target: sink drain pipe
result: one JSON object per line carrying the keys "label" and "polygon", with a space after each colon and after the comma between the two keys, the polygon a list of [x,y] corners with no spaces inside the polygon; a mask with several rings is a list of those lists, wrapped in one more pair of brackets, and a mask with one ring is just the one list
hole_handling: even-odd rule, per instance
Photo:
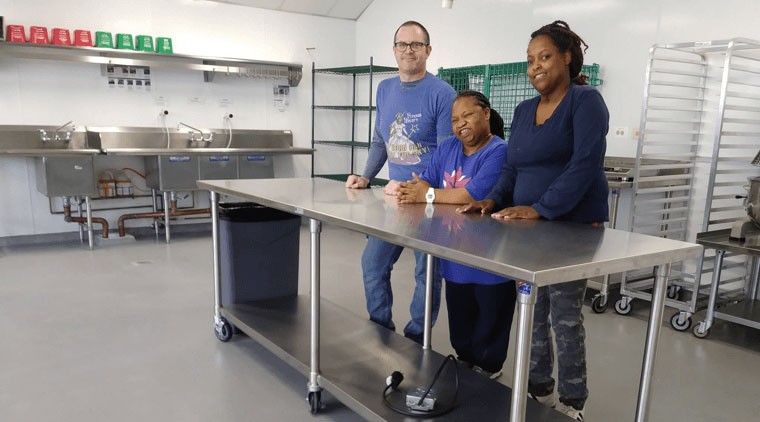
{"label": "sink drain pipe", "polygon": [[[68,222],[72,222],[82,224],[87,224],[88,222],[86,217],[78,216],[72,216],[71,207],[71,202],[69,197],[63,197],[63,207],[64,221]],[[101,224],[102,226],[102,238],[107,239],[109,232],[109,225],[106,219],[101,217],[91,217],[91,221],[94,223]]]}
{"label": "sink drain pipe", "polygon": [[[137,213],[125,214],[119,217],[118,222],[118,229],[120,238],[126,236],[126,229],[125,224],[126,220],[135,219],[154,218],[164,218],[164,223],[167,234],[167,244],[170,239],[168,234],[169,230],[169,223],[168,218],[175,217],[192,215],[211,214],[211,208],[177,210],[177,200],[175,192],[171,192],[171,198],[168,202],[168,213],[164,211],[159,211],[143,213]],[[164,191],[164,195],[168,194]]]}

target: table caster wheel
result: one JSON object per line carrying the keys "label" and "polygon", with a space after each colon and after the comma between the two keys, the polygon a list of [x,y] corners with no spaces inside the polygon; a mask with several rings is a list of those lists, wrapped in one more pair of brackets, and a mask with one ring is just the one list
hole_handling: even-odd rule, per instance
{"label": "table caster wheel", "polygon": [[233,334],[233,328],[231,324],[224,318],[220,318],[220,323],[215,325],[215,334],[218,339],[223,342],[228,342],[232,338]]}
{"label": "table caster wheel", "polygon": [[598,295],[593,298],[591,304],[592,311],[595,313],[600,314],[605,312],[608,306],[607,298],[604,296]]}
{"label": "table caster wheel", "polygon": [[672,285],[667,287],[667,289],[666,294],[667,298],[674,300],[681,300],[682,294],[682,289],[680,286]]}
{"label": "table caster wheel", "polygon": [[695,326],[694,327],[693,331],[692,331],[694,336],[701,339],[706,338],[710,333],[710,329],[702,329],[704,323],[700,323]]}
{"label": "table caster wheel", "polygon": [[681,332],[686,331],[691,327],[692,323],[691,315],[683,319],[680,318],[681,312],[677,312],[671,317],[670,322],[672,328],[676,330]]}
{"label": "table caster wheel", "polygon": [[615,312],[621,315],[627,315],[631,313],[632,309],[632,304],[630,299],[625,297],[621,297],[615,304],[614,308]]}
{"label": "table caster wheel", "polygon": [[307,398],[310,406],[310,410],[312,414],[318,413],[321,407],[321,391],[317,391],[315,392],[309,392]]}

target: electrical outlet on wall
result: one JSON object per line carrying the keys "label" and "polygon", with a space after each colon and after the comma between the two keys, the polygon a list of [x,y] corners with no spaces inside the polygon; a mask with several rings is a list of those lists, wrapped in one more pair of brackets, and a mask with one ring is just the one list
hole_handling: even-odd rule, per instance
{"label": "electrical outlet on wall", "polygon": [[630,128],[629,127],[621,126],[617,126],[619,127],[615,127],[613,133],[615,138],[626,138],[630,132]]}

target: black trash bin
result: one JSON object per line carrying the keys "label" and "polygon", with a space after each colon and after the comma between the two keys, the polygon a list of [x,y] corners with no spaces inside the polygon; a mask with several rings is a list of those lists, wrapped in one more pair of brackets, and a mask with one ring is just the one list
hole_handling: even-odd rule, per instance
{"label": "black trash bin", "polygon": [[301,217],[281,211],[252,203],[219,204],[220,236],[221,296],[222,305],[294,295],[298,292],[299,243]]}

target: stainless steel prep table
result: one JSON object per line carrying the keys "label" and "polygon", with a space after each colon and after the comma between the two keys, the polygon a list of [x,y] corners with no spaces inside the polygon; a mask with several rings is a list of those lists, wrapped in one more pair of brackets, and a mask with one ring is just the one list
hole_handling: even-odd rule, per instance
{"label": "stainless steel prep table", "polygon": [[[694,335],[700,338],[708,336],[715,318],[721,319],[755,328],[760,330],[760,300],[757,300],[758,280],[760,273],[760,230],[754,230],[747,233],[746,239],[742,241],[729,238],[730,229],[714,231],[699,233],[696,240],[699,244],[716,250],[715,257],[712,282],[705,320],[696,325],[693,330]],[[745,300],[738,303],[722,307],[720,311],[716,310],[723,260],[726,252],[738,253],[752,256],[752,263],[753,269]]]}
{"label": "stainless steel prep table", "polygon": [[[221,308],[219,294],[218,194],[227,194],[309,218],[311,235],[311,268],[310,323],[308,331],[301,327],[300,336],[310,335],[308,376],[310,397],[325,387],[361,415],[370,419],[394,419],[392,413],[382,405],[380,394],[384,372],[376,379],[366,379],[377,398],[364,402],[353,399],[352,394],[363,394],[361,385],[352,390],[336,375],[334,379],[320,370],[320,349],[335,339],[329,339],[320,345],[320,305],[327,301],[319,301],[319,261],[321,221],[373,236],[436,256],[521,280],[518,290],[518,327],[513,386],[509,415],[510,421],[525,421],[526,412],[549,411],[526,401],[531,330],[537,287],[644,267],[659,266],[654,286],[635,421],[647,421],[653,368],[662,317],[666,285],[671,263],[701,255],[703,248],[699,245],[616,230],[566,223],[527,220],[506,222],[477,214],[458,215],[453,205],[396,204],[394,198],[385,197],[381,189],[347,190],[341,182],[318,179],[233,180],[199,181],[198,186],[211,192],[213,231],[215,294],[215,323],[225,316],[295,367],[304,369],[296,356],[304,352],[302,342],[281,334],[288,324],[274,328],[276,318],[270,317],[264,324],[253,320],[267,314],[285,318],[284,308],[296,312],[297,304],[274,304],[255,309],[249,306]],[[469,414],[464,411],[481,409],[462,398],[460,406],[449,417],[471,420],[484,414]],[[388,359],[356,358],[355,367],[363,363],[371,367]],[[498,400],[488,404],[495,412],[508,400]],[[251,327],[249,323],[273,334],[275,338],[268,338]],[[430,328],[428,324],[423,347],[429,350]],[[399,342],[383,339],[382,343],[394,346]],[[408,356],[392,355],[401,362]],[[428,300],[426,320],[430,321]],[[341,338],[350,338],[346,332]]]}

